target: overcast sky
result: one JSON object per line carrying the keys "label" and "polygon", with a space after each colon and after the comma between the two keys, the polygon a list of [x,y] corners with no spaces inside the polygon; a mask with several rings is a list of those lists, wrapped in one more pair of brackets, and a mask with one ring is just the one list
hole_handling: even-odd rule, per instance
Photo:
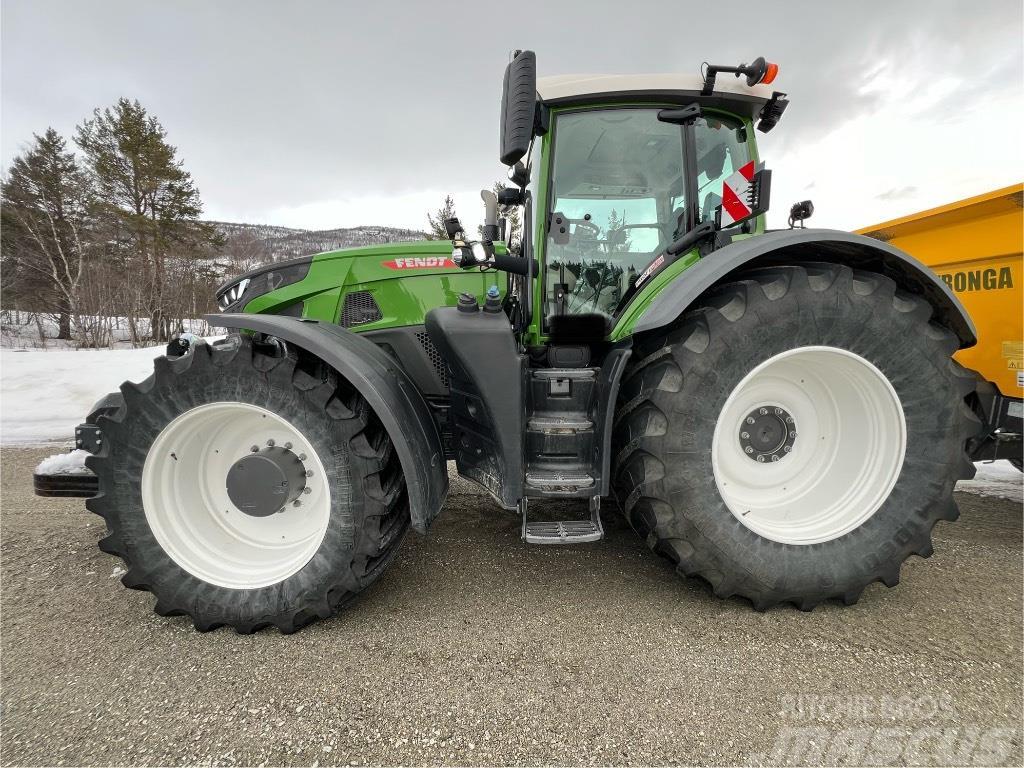
{"label": "overcast sky", "polygon": [[774,132],[760,137],[762,157],[773,170],[773,225],[783,225],[791,201],[813,198],[816,226],[855,228],[1020,181],[1024,175],[1020,135],[1024,119],[1021,0],[842,2],[648,2],[637,0],[562,2],[228,2],[2,0],[2,161],[5,167],[33,134],[51,125],[66,135],[94,109],[124,96],[139,99],[164,125],[201,190],[207,218],[312,228],[377,224],[423,228],[426,214],[447,193],[454,194],[464,222],[479,219],[477,190],[504,176],[499,162],[497,121],[503,70],[512,48],[535,49],[541,74],[697,71],[702,60],[733,65],[763,55],[781,65],[774,87],[789,93],[791,106]]}

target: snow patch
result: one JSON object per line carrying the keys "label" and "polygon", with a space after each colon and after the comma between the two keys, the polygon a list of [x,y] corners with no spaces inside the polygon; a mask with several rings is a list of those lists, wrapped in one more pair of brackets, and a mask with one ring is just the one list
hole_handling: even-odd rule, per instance
{"label": "snow patch", "polygon": [[72,475],[87,474],[92,473],[85,465],[85,458],[90,455],[86,450],[77,449],[70,452],[52,455],[41,462],[36,466],[34,473],[41,475],[68,474]]}
{"label": "snow patch", "polygon": [[123,381],[142,382],[153,372],[153,360],[165,353],[165,345],[132,349],[74,350],[63,349],[0,350],[0,444],[35,444],[73,440],[74,429],[86,417],[94,403],[108,393],[117,391]]}
{"label": "snow patch", "polygon": [[1024,501],[1024,475],[1005,459],[993,462],[975,462],[976,476],[970,480],[963,480],[957,483],[955,491],[985,496],[991,496],[1019,502]]}

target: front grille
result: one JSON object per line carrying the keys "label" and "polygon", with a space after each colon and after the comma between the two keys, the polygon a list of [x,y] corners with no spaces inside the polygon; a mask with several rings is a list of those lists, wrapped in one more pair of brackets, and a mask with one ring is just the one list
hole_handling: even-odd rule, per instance
{"label": "front grille", "polygon": [[418,331],[415,335],[421,345],[443,386],[448,387],[449,383],[447,366],[444,359],[431,340],[426,331]]}
{"label": "front grille", "polygon": [[370,292],[366,291],[357,291],[346,294],[341,317],[341,326],[350,327],[378,321],[383,317],[380,309]]}

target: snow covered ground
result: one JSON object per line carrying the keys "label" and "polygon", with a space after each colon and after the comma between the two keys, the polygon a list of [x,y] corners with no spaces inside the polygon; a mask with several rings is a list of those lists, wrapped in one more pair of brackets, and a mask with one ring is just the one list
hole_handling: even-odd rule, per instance
{"label": "snow covered ground", "polygon": [[[24,350],[0,349],[0,442],[6,445],[64,443],[72,439],[74,427],[83,419],[95,401],[109,392],[116,391],[123,380],[139,382],[148,377],[153,368],[153,359],[163,353],[165,347],[161,345],[149,348],[101,350],[36,349]],[[1022,500],[1022,474],[1006,461],[978,464],[976,478],[958,484],[958,491],[1017,500]]]}
{"label": "snow covered ground", "polygon": [[1023,474],[1011,465],[1009,461],[1004,460],[988,463],[976,462],[977,475],[972,480],[958,482],[956,490],[963,492],[987,496],[995,496],[1011,500],[1022,501],[1023,488],[1022,483]]}
{"label": "snow covered ground", "polygon": [[72,440],[75,426],[82,421],[95,401],[107,393],[115,391],[124,380],[140,382],[149,376],[153,369],[153,359],[165,352],[166,344],[147,348],[104,350],[33,349],[27,350],[0,349],[0,444],[36,444]]}
{"label": "snow covered ground", "polygon": [[[73,349],[79,346],[78,342],[57,339],[59,329],[57,316],[46,313],[34,313],[12,310],[0,310],[0,348],[42,348]],[[93,334],[101,326],[107,330],[112,348],[132,348],[127,317],[104,317],[83,315],[80,319],[88,327],[93,329]],[[210,327],[205,321],[198,319],[185,319],[183,323],[184,330],[199,335],[207,335],[211,332]],[[136,332],[145,338],[150,334],[150,323],[148,319],[136,319]],[[76,329],[77,321],[73,321],[73,335],[77,340],[81,336]]]}

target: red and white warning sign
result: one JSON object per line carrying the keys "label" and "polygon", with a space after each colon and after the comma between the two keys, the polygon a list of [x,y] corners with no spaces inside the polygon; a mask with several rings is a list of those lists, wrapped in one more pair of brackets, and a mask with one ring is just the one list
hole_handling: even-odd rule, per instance
{"label": "red and white warning sign", "polygon": [[722,193],[721,216],[719,226],[726,227],[749,216],[752,212],[751,205],[751,191],[756,169],[754,161],[750,161],[724,180]]}

